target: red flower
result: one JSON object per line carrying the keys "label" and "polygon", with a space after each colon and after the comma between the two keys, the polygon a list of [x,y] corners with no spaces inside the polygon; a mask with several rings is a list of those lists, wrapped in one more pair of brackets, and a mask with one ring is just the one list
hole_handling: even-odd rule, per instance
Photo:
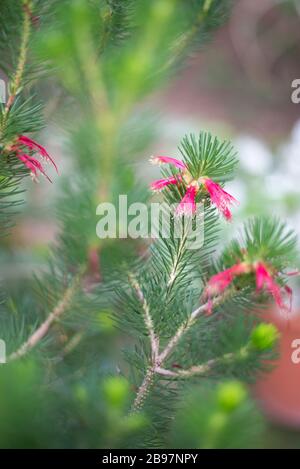
{"label": "red flower", "polygon": [[57,167],[54,161],[50,156],[44,147],[43,147],[39,144],[28,137],[21,135],[23,136],[19,136],[18,141],[20,143],[26,146],[30,149],[37,152],[49,162],[53,165],[57,173],[58,171]]}
{"label": "red flower", "polygon": [[175,215],[180,216],[192,216],[196,211],[196,203],[195,199],[197,194],[198,189],[193,185],[189,185],[187,189],[185,194],[181,201],[177,207],[175,213]]}
{"label": "red flower", "polygon": [[157,180],[152,183],[151,186],[150,185],[152,191],[159,191],[163,189],[165,187],[172,184],[174,185],[178,184],[178,183],[180,179],[180,175],[176,176],[178,177],[173,177],[173,176],[166,178]]}
{"label": "red flower", "polygon": [[30,171],[33,178],[34,179],[35,179],[37,175],[37,171],[41,172],[47,179],[51,182],[51,181],[45,172],[40,162],[35,158],[27,154],[23,153],[22,154],[19,150],[15,150],[17,156],[20,161],[24,163],[24,164]]}
{"label": "red flower", "polygon": [[15,144],[11,146],[11,151],[14,151],[17,157],[30,171],[33,179],[37,179],[37,174],[38,170],[41,173],[51,182],[50,178],[47,175],[42,165],[34,156],[30,155],[24,151],[23,147],[27,147],[31,152],[39,155],[45,160],[53,165],[57,173],[58,172],[57,167],[55,163],[46,150],[46,149],[36,142],[29,138],[25,136],[21,135]]}
{"label": "red flower", "polygon": [[232,215],[229,206],[234,203],[238,203],[237,200],[224,190],[221,186],[210,179],[205,177],[202,177],[201,181],[209,193],[212,201],[227,220],[232,220]]}
{"label": "red flower", "polygon": [[290,304],[288,307],[284,302],[282,292],[280,287],[274,280],[272,276],[263,262],[259,262],[256,266],[256,279],[257,291],[263,290],[265,288],[273,297],[276,303],[281,310],[291,312],[292,290],[289,286],[284,287],[284,291],[289,295],[290,299]]}
{"label": "red flower", "polygon": [[181,170],[182,174],[177,177],[171,177],[158,180],[151,184],[151,189],[155,191],[160,190],[169,185],[173,184],[175,185],[181,183],[183,179],[187,186],[187,190],[178,207],[175,213],[177,215],[186,215],[190,216],[194,214],[196,210],[196,201],[195,203],[196,196],[200,188],[201,184],[205,187],[209,194],[212,201],[227,220],[232,220],[232,215],[228,205],[238,202],[218,184],[206,177],[201,177],[198,179],[193,179],[186,166],[185,163],[177,159],[165,156],[154,156],[149,160],[154,164],[170,164]]}
{"label": "red flower", "polygon": [[292,295],[292,289],[286,285],[284,288],[284,292],[289,296],[289,306],[286,305],[283,298],[283,293],[281,288],[276,282],[266,266],[262,261],[255,264],[248,264],[243,262],[234,265],[231,267],[211,277],[206,286],[203,297],[208,300],[208,313],[211,313],[212,307],[212,297],[220,295],[226,290],[236,277],[247,273],[254,272],[256,277],[256,281],[257,291],[261,291],[264,287],[272,295],[279,308],[284,311],[291,311]]}
{"label": "red flower", "polygon": [[206,294],[209,298],[209,296],[218,295],[224,292],[226,288],[230,285],[236,276],[246,273],[249,271],[248,265],[244,263],[238,263],[227,269],[211,277],[206,287]]}
{"label": "red flower", "polygon": [[151,163],[154,164],[158,165],[163,164],[170,164],[180,169],[184,170],[186,169],[186,165],[181,161],[177,159],[171,157],[163,156],[152,156],[150,159]]}
{"label": "red flower", "polygon": [[[196,209],[196,204],[195,200],[198,189],[195,184],[190,184],[192,185],[188,185],[186,192],[175,212],[175,215],[180,216],[184,215],[191,216],[195,213]],[[150,161],[154,164],[170,164],[183,171],[188,170],[183,162],[174,158],[163,156],[157,156],[155,157],[151,157]],[[162,179],[155,181],[151,184],[151,189],[155,191],[160,190],[169,185],[174,184],[178,184],[182,182],[182,178],[181,173],[175,177],[170,177]]]}

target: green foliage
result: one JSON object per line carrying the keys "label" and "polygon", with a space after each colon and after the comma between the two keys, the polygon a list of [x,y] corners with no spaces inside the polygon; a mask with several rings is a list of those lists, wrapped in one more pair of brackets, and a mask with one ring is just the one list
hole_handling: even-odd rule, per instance
{"label": "green foliage", "polygon": [[[43,380],[43,371],[36,361],[28,360],[1,368],[0,378],[1,386],[1,396],[0,413],[2,424],[0,435],[0,448],[52,448],[73,447],[77,448],[94,447],[106,447],[113,448],[126,446],[132,437],[137,434],[148,425],[146,417],[141,414],[127,417],[127,409],[123,405],[123,401],[130,398],[128,386],[124,387],[124,380],[116,377],[112,379],[104,376],[90,376],[78,382],[51,383],[51,391]],[[122,402],[120,406],[120,388],[122,388]]]}
{"label": "green foliage", "polygon": [[7,156],[0,148],[0,221],[1,227],[0,236],[6,235],[12,223],[13,216],[17,213],[19,205],[22,203],[21,195],[23,190],[20,187],[20,182],[26,171],[20,164],[20,162],[13,156]]}
{"label": "green foliage", "polygon": [[0,68],[8,74],[10,72],[11,68],[16,62],[18,54],[18,46],[20,35],[20,27],[22,19],[22,6],[20,1],[1,0],[0,5],[1,12],[0,23]]}
{"label": "green foliage", "polygon": [[16,136],[28,133],[36,132],[40,130],[45,126],[42,117],[42,105],[35,102],[35,97],[31,96],[25,100],[19,97],[14,101],[9,113],[9,117],[4,119],[3,107],[2,106],[0,117],[1,139],[3,143],[10,143],[14,140]]}
{"label": "green foliage", "polygon": [[269,262],[280,271],[287,263],[293,262],[295,258],[296,244],[297,240],[294,232],[286,227],[285,223],[277,219],[264,218],[251,221],[245,229],[245,248],[249,254],[249,258],[261,258]]}
{"label": "green foliage", "polygon": [[256,409],[254,404],[247,396],[245,388],[238,382],[227,382],[218,386],[213,385],[199,386],[195,387],[186,394],[183,405],[178,410],[172,428],[170,446],[177,448],[251,448],[260,446],[260,437],[262,430],[262,420]]}
{"label": "green foliage", "polygon": [[280,271],[282,271],[286,264],[294,260],[296,252],[296,237],[294,232],[286,227],[285,223],[277,219],[267,218],[255,218],[246,224],[240,240],[235,239],[225,251],[222,259],[225,266],[229,266],[238,261],[244,259],[250,262],[260,260],[268,262]]}
{"label": "green foliage", "polygon": [[[202,43],[217,25],[221,24],[230,2],[211,0],[138,0],[12,1],[1,0],[1,45],[10,44],[1,58],[10,80],[10,105],[0,109],[0,215],[6,225],[19,203],[22,180],[28,173],[11,147],[20,134],[37,132],[43,125],[42,108],[35,96],[35,80],[46,70],[58,79],[62,100],[58,114],[69,132],[68,151],[71,163],[57,190],[56,212],[61,231],[49,252],[47,263],[35,277],[4,282],[5,295],[0,305],[1,336],[7,343],[8,363],[1,368],[0,379],[2,386],[0,447],[73,447],[77,448],[162,447],[168,444],[183,447],[251,447],[252,435],[259,435],[256,411],[239,381],[253,381],[257,373],[265,369],[263,361],[271,357],[276,334],[269,326],[256,324],[250,313],[253,303],[253,277],[245,276],[240,287],[213,305],[213,314],[209,315],[203,294],[210,274],[242,259],[246,251],[250,261],[261,258],[279,272],[288,264],[295,237],[276,221],[256,220],[247,225],[243,242],[234,241],[216,263],[213,255],[220,242],[218,216],[206,192],[200,191],[197,199],[205,201],[204,244],[195,250],[189,249],[186,230],[181,238],[176,237],[173,224],[169,238],[156,239],[148,250],[143,241],[98,239],[96,235],[97,205],[102,202],[116,203],[120,194],[128,194],[128,203],[148,200],[148,192],[142,183],[136,183],[135,164],[138,156],[146,154],[155,134],[154,118],[138,110],[140,102],[170,78],[197,43]],[[237,160],[232,145],[201,131],[199,137],[185,136],[178,148],[193,177],[207,176],[223,185],[233,178]],[[168,205],[181,199],[186,188],[184,184],[163,191],[164,200]],[[226,383],[217,387],[212,385],[212,378]],[[34,26],[34,15],[40,16],[38,27]]]}
{"label": "green foliage", "polygon": [[217,182],[224,182],[232,179],[237,162],[236,155],[230,142],[220,142],[217,137],[212,137],[210,133],[201,132],[196,140],[195,135],[185,136],[179,148],[187,165],[190,172],[195,179],[205,176],[210,178]]}
{"label": "green foliage", "polygon": [[[55,439],[54,428],[51,424],[52,418],[55,422],[55,416],[49,413],[49,403],[45,406],[45,394],[41,392],[41,371],[33,361],[28,361],[25,363],[17,363],[9,367],[2,366],[0,375],[1,389],[1,399],[0,410],[1,420],[3,424],[1,428],[0,441],[1,448],[28,448],[33,447],[40,448],[47,445],[47,441]],[[43,412],[46,418],[41,422],[38,417],[38,412]],[[52,396],[48,395],[47,398],[52,400]]]}
{"label": "green foliage", "polygon": [[[297,257],[297,238],[292,230],[287,228],[286,224],[275,218],[276,219],[261,217],[263,218],[254,218],[246,223],[239,239],[234,239],[224,251],[217,263],[216,270],[223,270],[231,266],[236,263],[244,261],[251,264],[260,261],[265,263],[277,274],[276,280],[280,285],[285,285],[288,279],[286,269],[290,266],[294,264]],[[235,279],[234,284],[238,292],[246,298],[250,295],[255,300],[249,291],[249,284],[255,287],[255,277],[253,273]],[[256,293],[257,301],[259,299]]]}

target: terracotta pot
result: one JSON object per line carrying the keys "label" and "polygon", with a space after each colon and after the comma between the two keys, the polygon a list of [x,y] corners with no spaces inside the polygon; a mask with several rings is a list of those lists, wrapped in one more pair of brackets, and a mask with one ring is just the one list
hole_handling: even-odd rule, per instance
{"label": "terracotta pot", "polygon": [[[280,358],[276,361],[274,370],[270,373],[264,375],[257,383],[255,387],[255,392],[256,396],[260,401],[264,410],[272,420],[290,427],[300,428],[300,363],[294,363],[292,359],[292,354],[297,350],[291,346],[295,340],[299,338],[298,347],[299,350],[300,336],[300,311],[294,314],[287,320],[281,317],[275,308],[264,315],[264,320],[274,323],[280,331],[281,335],[280,342]],[[298,353],[298,360],[300,356],[300,353]]]}

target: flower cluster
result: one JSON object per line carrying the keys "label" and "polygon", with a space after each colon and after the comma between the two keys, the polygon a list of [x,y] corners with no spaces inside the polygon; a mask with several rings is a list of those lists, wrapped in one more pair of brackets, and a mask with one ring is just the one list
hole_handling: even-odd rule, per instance
{"label": "flower cluster", "polygon": [[179,173],[174,176],[154,181],[151,185],[151,189],[154,191],[159,191],[170,185],[176,185],[178,186],[184,183],[186,187],[186,191],[184,196],[178,206],[176,210],[175,214],[179,216],[185,215],[190,216],[196,212],[196,197],[201,188],[204,188],[208,193],[213,204],[214,203],[224,217],[228,220],[232,220],[232,216],[229,206],[237,202],[234,197],[233,197],[223,189],[220,185],[204,175],[196,179],[194,179],[184,162],[167,156],[154,156],[150,161],[154,164],[169,164],[179,169]]}
{"label": "flower cluster", "polygon": [[[247,258],[245,250],[241,250],[241,260],[227,269],[212,276],[205,287],[202,300],[207,301],[207,311],[209,315],[212,311],[213,303],[213,298],[226,293],[235,279],[240,276],[252,274],[255,278],[256,288],[257,292],[266,291],[274,298],[275,302],[282,312],[290,312],[292,307],[292,291],[290,287],[286,286],[281,287],[277,282],[279,274],[273,266],[261,260],[250,262]],[[196,199],[198,192],[204,189],[209,195],[211,202],[217,207],[219,211],[227,220],[231,220],[232,216],[230,206],[238,202],[216,182],[204,175],[194,178],[188,167],[184,162],[174,158],[165,156],[154,156],[150,161],[154,164],[169,164],[179,170],[178,173],[168,177],[154,181],[151,185],[152,191],[159,191],[169,186],[174,185],[185,189],[185,193],[175,211],[175,215],[180,216],[184,215],[191,216],[196,213]],[[286,303],[286,295],[289,299]],[[296,275],[293,273],[287,275]]]}
{"label": "flower cluster", "polygon": [[14,152],[16,156],[30,171],[33,180],[37,180],[37,175],[39,171],[42,174],[51,182],[42,165],[33,154],[37,154],[43,158],[46,162],[50,162],[54,167],[57,173],[58,172],[57,167],[55,163],[46,150],[46,149],[36,142],[28,137],[21,135],[14,144],[10,147],[10,151]]}
{"label": "flower cluster", "polygon": [[[262,261],[260,261],[252,264],[245,262],[236,263],[231,267],[211,277],[207,284],[204,293],[204,297],[208,299],[208,311],[211,312],[212,306],[212,298],[225,292],[225,291],[232,283],[236,277],[243,275],[252,273],[255,275],[257,292],[265,290],[272,295],[277,305],[281,311],[290,312],[292,305],[292,291],[290,287],[286,286],[281,288],[274,278],[279,273],[273,272],[272,268]],[[287,305],[284,300],[283,295],[285,292],[289,298],[289,304]]]}

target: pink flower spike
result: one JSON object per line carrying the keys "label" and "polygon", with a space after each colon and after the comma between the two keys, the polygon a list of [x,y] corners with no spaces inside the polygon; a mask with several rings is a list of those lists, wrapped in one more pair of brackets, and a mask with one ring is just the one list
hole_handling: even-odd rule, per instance
{"label": "pink flower spike", "polygon": [[224,292],[232,282],[236,276],[244,274],[248,272],[248,266],[244,263],[238,263],[227,269],[211,277],[205,289],[204,296],[210,299],[213,296],[218,295]]}
{"label": "pink flower spike", "polygon": [[294,270],[296,271],[287,272],[286,275],[290,277],[299,276],[300,276],[300,271],[298,270]]}
{"label": "pink flower spike", "polygon": [[196,204],[195,200],[198,189],[194,186],[189,186],[184,196],[179,204],[176,209],[175,214],[177,216],[192,216],[196,211]]}
{"label": "pink flower spike", "polygon": [[45,172],[41,164],[38,160],[31,156],[20,152],[19,150],[16,154],[19,160],[24,163],[25,166],[30,170],[33,180],[37,181],[37,170],[43,174],[49,181],[50,182],[52,182]]}
{"label": "pink flower spike", "polygon": [[256,280],[257,290],[260,291],[265,287],[267,290],[273,297],[277,305],[281,310],[291,312],[291,305],[292,291],[289,286],[284,287],[285,292],[289,295],[290,299],[290,304],[288,307],[284,302],[282,292],[280,287],[274,280],[264,263],[260,262],[256,267]]}
{"label": "pink flower spike", "polygon": [[151,190],[154,191],[159,191],[163,189],[165,187],[169,185],[177,185],[180,180],[179,176],[175,177],[172,176],[167,178],[157,180],[153,182],[150,186]]}
{"label": "pink flower spike", "polygon": [[152,156],[150,159],[151,163],[157,165],[166,164],[170,164],[182,170],[185,170],[186,168],[185,164],[181,161],[177,159],[171,157],[163,156]]}
{"label": "pink flower spike", "polygon": [[223,190],[221,186],[208,178],[202,178],[202,182],[209,193],[210,197],[212,201],[223,215],[226,219],[230,221],[232,219],[232,215],[230,210],[229,205],[236,203],[237,205],[238,201],[236,199],[224,190]]}
{"label": "pink flower spike", "polygon": [[46,149],[36,142],[28,137],[22,135],[18,137],[18,139],[17,143],[18,143],[25,146],[31,150],[32,150],[39,153],[44,159],[52,163],[52,164],[58,174],[58,170],[56,165],[54,161],[50,156],[46,150]]}

